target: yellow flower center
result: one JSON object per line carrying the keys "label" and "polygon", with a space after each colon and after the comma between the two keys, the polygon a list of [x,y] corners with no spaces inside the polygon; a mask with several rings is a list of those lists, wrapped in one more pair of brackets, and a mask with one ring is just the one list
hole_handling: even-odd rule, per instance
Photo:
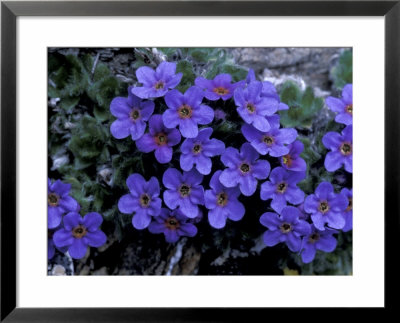
{"label": "yellow flower center", "polygon": [[194,145],[193,149],[192,149],[194,154],[199,154],[201,152],[202,148],[203,147],[199,144],[195,144],[197,145]]}
{"label": "yellow flower center", "polygon": [[148,194],[144,193],[145,194],[142,194],[140,198],[140,202],[141,206],[147,208],[149,205],[151,201],[151,199]]}
{"label": "yellow flower center", "polygon": [[292,230],[292,226],[288,223],[284,223],[280,226],[280,230],[282,233],[286,233],[285,234],[290,232]]}
{"label": "yellow flower center", "polygon": [[74,237],[79,239],[83,237],[87,234],[87,229],[83,226],[82,225],[78,225],[72,230],[72,234]]}
{"label": "yellow flower center", "polygon": [[288,154],[286,155],[285,155],[281,158],[283,158],[283,163],[289,167],[292,165],[292,160],[290,155]]}
{"label": "yellow flower center", "polygon": [[312,233],[314,234],[310,235],[309,240],[310,243],[314,243],[320,239],[320,235],[317,233]]}
{"label": "yellow flower center", "polygon": [[49,205],[55,207],[53,206],[58,206],[60,198],[60,196],[58,194],[54,193],[49,193],[48,196],[48,203]]}
{"label": "yellow flower center", "polygon": [[246,108],[250,113],[254,113],[256,109],[254,105],[255,104],[253,104],[249,102],[248,104],[247,102]]}
{"label": "yellow flower center", "polygon": [[179,189],[179,192],[182,197],[187,197],[190,193],[191,189],[189,188],[191,187],[186,184],[182,184]]}
{"label": "yellow flower center", "polygon": [[347,212],[352,210],[352,198],[349,197],[348,200],[349,201],[348,205],[346,209],[346,213]]}
{"label": "yellow flower center", "polygon": [[250,165],[246,163],[242,163],[239,168],[240,168],[241,172],[244,173],[248,173],[250,170]]}
{"label": "yellow flower center", "polygon": [[274,138],[270,136],[266,135],[263,138],[263,142],[267,145],[269,146],[273,144],[274,142]]}
{"label": "yellow flower center", "polygon": [[139,109],[135,108],[131,110],[130,114],[129,114],[131,119],[135,121],[135,120],[139,119],[140,115],[140,113]]}
{"label": "yellow flower center", "polygon": [[226,205],[228,201],[228,197],[226,193],[224,192],[222,192],[217,195],[217,204],[220,206],[224,206]]}
{"label": "yellow flower center", "polygon": [[223,87],[217,87],[212,90],[219,95],[223,96],[224,95],[228,94],[229,92],[229,90]]}
{"label": "yellow flower center", "polygon": [[280,183],[277,186],[277,190],[279,193],[283,193],[285,192],[287,188],[287,184],[284,182]]}
{"label": "yellow flower center", "polygon": [[345,143],[347,142],[343,143],[340,147],[340,152],[344,155],[346,156],[351,154],[352,152],[352,147],[351,143]]}
{"label": "yellow flower center", "polygon": [[191,107],[188,105],[184,104],[178,109],[178,113],[180,117],[181,118],[186,119],[191,117],[193,112]]}
{"label": "yellow flower center", "polygon": [[155,141],[158,146],[162,146],[167,144],[167,137],[164,133],[160,133],[155,136]]}
{"label": "yellow flower center", "polygon": [[320,212],[324,214],[329,211],[329,204],[325,201],[321,201],[323,202],[320,202],[319,208]]}
{"label": "yellow flower center", "polygon": [[165,85],[163,81],[159,81],[155,84],[154,88],[155,86],[155,89],[159,90],[164,88],[164,84]]}
{"label": "yellow flower center", "polygon": [[178,220],[174,217],[169,217],[165,222],[166,227],[171,230],[175,230],[179,228],[180,225]]}

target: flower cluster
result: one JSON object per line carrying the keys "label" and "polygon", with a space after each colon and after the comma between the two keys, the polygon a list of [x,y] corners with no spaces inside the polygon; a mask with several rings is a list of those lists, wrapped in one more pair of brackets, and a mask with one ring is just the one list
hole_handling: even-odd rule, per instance
{"label": "flower cluster", "polygon": [[331,110],[337,113],[335,120],[338,123],[346,125],[341,134],[334,132],[329,132],[325,134],[322,140],[325,147],[331,151],[326,156],[325,163],[325,167],[329,172],[333,172],[339,169],[343,166],[347,172],[352,173],[353,140],[352,137],[353,108],[352,89],[352,84],[346,84],[342,91],[342,99],[331,97],[326,98],[326,103]]}
{"label": "flower cluster", "polygon": [[[163,233],[167,242],[174,243],[182,236],[194,237],[197,233],[196,221],[204,211],[208,213],[208,223],[215,229],[225,228],[227,221],[240,221],[246,214],[245,199],[258,193],[261,200],[267,201],[274,212],[266,212],[261,215],[260,223],[268,229],[264,235],[264,243],[271,247],[283,241],[292,252],[300,252],[304,263],[311,262],[318,250],[332,252],[336,246],[335,234],[340,230],[347,231],[352,228],[352,191],[345,188],[336,193],[331,183],[323,181],[318,185],[314,193],[307,196],[298,185],[307,177],[308,166],[303,156],[304,146],[295,128],[281,128],[279,111],[290,109],[282,102],[273,84],[256,80],[254,71],[250,70],[245,80],[234,82],[230,74],[220,74],[211,79],[197,77],[184,93],[178,90],[183,73],[176,73],[176,63],[163,62],[154,70],[148,66],[137,68],[136,75],[141,86],[129,87],[128,98],[116,97],[109,106],[116,119],[109,130],[117,140],[130,136],[141,153],[153,152],[158,163],[165,165],[162,178],[151,177],[147,181],[140,173],[131,174],[125,182],[130,192],[119,199],[118,208],[121,213],[132,215],[132,226],[139,230],[147,229],[152,233]],[[352,172],[352,89],[350,84],[343,89],[342,100],[330,97],[325,101],[331,109],[338,113],[335,120],[346,125],[341,134],[329,131],[321,141],[329,150],[325,159],[325,167],[330,172],[337,171],[343,164],[346,172]],[[218,122],[235,112],[242,121],[240,131],[242,142],[226,147],[226,143],[218,138],[214,122]],[[87,227],[84,220],[67,226],[59,235],[80,225],[86,228],[88,237],[81,241],[91,245],[96,245],[89,239],[91,227]],[[235,111],[223,110],[227,101],[235,105]],[[73,232],[73,238],[63,240],[73,245],[75,237]],[[66,246],[57,238],[60,247]]]}
{"label": "flower cluster", "polygon": [[[48,129],[49,133],[48,156],[51,163],[48,168],[48,274],[59,274],[61,264],[65,274],[264,274],[309,274],[326,275],[351,273],[353,213],[353,142],[352,49],[308,50],[313,64],[268,67],[250,62],[253,54],[269,59],[284,53],[289,62],[305,53],[304,49],[152,48],[124,48],[109,51],[53,49],[49,54]],[[313,70],[330,71],[317,79]],[[305,68],[308,72],[305,78],[299,72]],[[258,67],[256,71],[247,68],[251,65]]]}
{"label": "flower cluster", "polygon": [[71,257],[75,259],[83,258],[87,252],[88,246],[95,247],[99,247],[106,243],[107,237],[99,228],[103,220],[101,215],[94,212],[86,214],[83,218],[79,215],[80,207],[77,201],[69,195],[71,189],[71,185],[58,180],[52,183],[48,178],[48,258],[50,259],[54,256],[56,247],[62,254],[68,251]]}

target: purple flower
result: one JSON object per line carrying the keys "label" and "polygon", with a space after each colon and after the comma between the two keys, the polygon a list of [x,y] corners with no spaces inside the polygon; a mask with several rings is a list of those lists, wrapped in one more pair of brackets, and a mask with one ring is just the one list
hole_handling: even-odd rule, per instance
{"label": "purple flower", "polygon": [[118,203],[118,207],[121,212],[127,214],[131,214],[135,211],[135,214],[132,219],[132,225],[137,229],[144,229],[150,224],[152,216],[158,216],[161,209],[161,199],[159,198],[160,190],[159,183],[156,177],[151,177],[148,182],[139,174],[132,174],[127,178],[126,183],[129,189],[130,193],[121,197]]}
{"label": "purple flower", "polygon": [[279,129],[279,116],[276,115],[270,118],[269,122],[271,127],[269,131],[265,132],[262,132],[247,124],[244,124],[241,129],[244,136],[250,143],[260,154],[264,155],[268,154],[273,157],[279,157],[285,155],[289,153],[289,148],[285,145],[290,144],[296,140],[297,136],[297,131],[292,128],[285,128]]}
{"label": "purple flower", "polygon": [[68,251],[71,257],[75,259],[80,259],[85,256],[88,246],[95,247],[99,247],[106,243],[107,237],[99,228],[103,220],[101,215],[95,212],[88,213],[82,218],[77,212],[70,212],[64,217],[63,221],[64,227],[54,233],[53,240],[55,245],[60,248],[68,247]]}
{"label": "purple flower", "polygon": [[[62,227],[60,224],[60,226],[52,230],[49,230],[48,228],[48,258],[49,260],[53,258],[55,254],[55,251],[56,247],[54,243],[53,238],[54,232],[61,228]],[[57,247],[57,248],[60,252],[65,253],[68,249],[69,248],[63,247],[61,248]]]}
{"label": "purple flower", "polygon": [[301,255],[303,263],[309,263],[314,259],[317,249],[325,252],[331,252],[335,250],[337,243],[337,241],[332,235],[337,232],[334,230],[327,230],[321,231],[317,229],[314,225],[311,225],[311,231],[308,235],[303,237],[302,242],[302,250]]}
{"label": "purple flower", "polygon": [[63,183],[60,179],[52,183],[50,179],[48,179],[48,228],[53,229],[59,226],[61,222],[63,215],[67,213],[72,211],[76,212],[79,211],[80,207],[77,201],[73,198],[68,195],[71,188],[70,184]]}
{"label": "purple flower", "polygon": [[215,120],[218,121],[225,121],[226,119],[226,113],[222,110],[218,108],[214,110]]}
{"label": "purple flower", "polygon": [[136,141],[136,145],[139,151],[147,153],[155,150],[155,157],[159,163],[167,163],[172,160],[172,155],[173,151],[172,146],[177,145],[181,139],[181,135],[177,129],[169,129],[164,126],[161,115],[157,114],[151,117],[149,121],[149,133],[143,135],[140,139]]}
{"label": "purple flower", "polygon": [[257,81],[254,70],[253,69],[249,69],[248,73],[246,77],[246,85],[247,85],[254,81]]}
{"label": "purple flower", "polygon": [[164,233],[166,241],[170,243],[174,243],[178,241],[181,235],[182,236],[194,237],[197,233],[197,229],[195,225],[186,221],[190,220],[182,213],[180,209],[175,210],[171,212],[171,211],[163,207],[159,216],[155,218],[151,223],[148,228],[151,233]]}
{"label": "purple flower", "polygon": [[230,74],[219,74],[212,80],[208,80],[202,77],[197,77],[195,80],[195,85],[199,87],[205,91],[204,96],[210,100],[215,101],[221,98],[223,101],[230,99],[233,95],[234,92],[237,87],[243,85],[244,81],[237,82],[232,84],[232,78]]}
{"label": "purple flower", "polygon": [[137,69],[136,74],[138,81],[144,85],[141,87],[135,87],[131,89],[132,93],[137,96],[144,99],[162,97],[167,93],[169,89],[175,88],[180,82],[183,75],[182,73],[175,74],[176,72],[176,63],[163,62],[156,68],[155,72],[152,68],[145,66],[141,67]]}
{"label": "purple flower", "polygon": [[143,101],[139,98],[131,93],[132,86],[128,88],[128,98],[122,97],[117,97],[112,100],[110,107],[111,114],[118,118],[111,124],[110,131],[113,136],[118,139],[125,138],[131,134],[132,140],[137,140],[144,134],[146,126],[146,122],[150,117],[154,110],[154,102],[150,101]]}
{"label": "purple flower", "polygon": [[[267,81],[263,81],[262,84],[262,89],[261,96],[264,97],[271,98],[277,100],[278,104],[278,111],[283,110],[287,110],[290,108],[284,103],[280,102],[280,98],[275,87],[272,83]],[[256,79],[255,74],[253,69],[249,69],[248,76],[247,74],[246,80],[246,84],[250,84],[251,82],[256,81]]]}
{"label": "purple flower", "polygon": [[348,205],[348,199],[343,193],[335,194],[332,185],[328,182],[321,182],[315,191],[315,193],[306,197],[304,204],[304,209],[307,213],[311,214],[311,218],[316,228],[321,231],[325,230],[325,224],[334,229],[342,229],[345,225],[345,221],[344,212]]}
{"label": "purple flower", "polygon": [[326,98],[325,102],[331,110],[337,113],[335,120],[336,122],[341,123],[347,125],[351,125],[353,121],[352,112],[353,114],[353,107],[352,88],[352,84],[348,84],[343,87],[342,93],[342,97],[341,99],[330,96]]}
{"label": "purple flower", "polygon": [[263,237],[265,245],[270,246],[274,246],[281,242],[285,242],[289,249],[293,252],[298,252],[301,248],[301,236],[307,235],[312,231],[309,223],[300,219],[302,213],[295,207],[287,206],[281,210],[280,217],[277,213],[267,212],[260,217],[260,223],[269,229],[269,230],[265,232]]}
{"label": "purple flower", "polygon": [[196,165],[196,169],[203,175],[208,175],[211,171],[212,163],[210,158],[221,154],[225,150],[225,145],[222,141],[215,139],[210,139],[212,132],[212,128],[205,128],[200,130],[198,136],[193,139],[187,139],[182,143],[181,148],[180,164],[181,168],[185,171],[190,171],[193,167],[193,165]]}
{"label": "purple flower", "polygon": [[304,209],[304,202],[296,206],[299,210],[301,213],[300,219],[307,220],[309,219],[309,214],[306,213]]}
{"label": "purple flower", "polygon": [[261,95],[263,97],[269,98],[273,98],[277,100],[278,102],[278,106],[277,110],[279,111],[284,110],[288,110],[289,108],[290,107],[286,104],[280,101],[280,100],[279,96],[275,87],[271,82],[265,81],[263,83],[263,87]]}
{"label": "purple flower", "polygon": [[171,209],[175,209],[179,206],[183,214],[189,218],[194,218],[198,216],[199,210],[198,205],[204,205],[204,188],[200,185],[204,177],[194,169],[188,172],[184,172],[182,174],[174,168],[169,168],[164,172],[163,179],[163,183],[167,190],[165,190],[163,195],[165,204]]}
{"label": "purple flower", "polygon": [[194,218],[188,218],[188,223],[196,224],[200,222],[203,218],[203,213],[199,208],[199,212],[198,215]]}
{"label": "purple flower", "polygon": [[164,112],[162,117],[164,124],[167,128],[174,128],[179,124],[179,129],[183,137],[190,138],[195,138],[198,134],[198,123],[203,125],[212,122],[214,115],[213,109],[206,105],[201,104],[204,96],[203,92],[199,87],[192,86],[183,94],[176,90],[172,90],[165,95],[165,102],[169,108]]}
{"label": "purple flower", "polygon": [[211,190],[206,190],[204,194],[205,201],[205,205],[209,210],[208,215],[208,219],[211,226],[218,229],[222,228],[225,226],[227,218],[234,221],[238,221],[241,220],[245,213],[245,209],[242,203],[239,202],[237,198],[240,194],[239,188],[227,188],[222,185],[219,180],[219,176],[223,172],[220,170],[214,173],[210,181]]}
{"label": "purple flower", "polygon": [[220,182],[226,187],[235,187],[238,185],[243,195],[250,196],[255,192],[257,185],[257,179],[265,179],[268,177],[270,170],[270,165],[268,161],[264,160],[258,160],[259,155],[249,143],[246,143],[241,146],[240,152],[236,149],[229,146],[221,157],[222,163],[229,168],[224,169],[219,178]]}
{"label": "purple flower", "polygon": [[53,240],[53,232],[49,230],[48,231],[48,258],[49,260],[53,258],[55,253],[55,246]]}
{"label": "purple flower", "polygon": [[345,170],[350,173],[352,173],[352,150],[353,146],[352,139],[352,125],[350,125],[343,129],[342,134],[335,132],[330,132],[326,133],[322,139],[324,146],[331,151],[327,153],[324,164],[326,169],[330,172],[333,172],[339,169],[343,164]]}
{"label": "purple flower", "polygon": [[288,170],[294,171],[298,171],[302,172],[306,171],[307,167],[306,162],[300,156],[301,152],[304,150],[304,146],[302,142],[298,140],[297,140],[292,143],[293,144],[288,145],[289,153],[281,157],[280,156],[281,164],[281,165]]}
{"label": "purple flower", "polygon": [[343,232],[347,232],[353,229],[353,214],[352,210],[353,202],[353,191],[352,189],[350,190],[346,188],[343,188],[341,192],[343,194],[347,197],[348,201],[348,205],[346,209],[345,208],[344,216],[346,224],[345,225],[342,230]]}
{"label": "purple flower", "polygon": [[260,194],[262,200],[272,199],[271,206],[276,212],[280,213],[282,209],[286,206],[287,202],[296,205],[302,203],[304,200],[304,193],[301,189],[297,187],[297,183],[305,178],[305,172],[296,172],[288,171],[281,167],[277,167],[272,170],[268,181],[267,181],[261,185],[261,190]]}
{"label": "purple flower", "polygon": [[254,81],[245,88],[237,88],[234,93],[234,97],[236,105],[238,106],[237,111],[242,118],[246,123],[251,124],[258,130],[265,132],[270,130],[270,125],[266,117],[272,116],[277,110],[278,102],[274,99],[261,97],[262,83],[257,81]]}

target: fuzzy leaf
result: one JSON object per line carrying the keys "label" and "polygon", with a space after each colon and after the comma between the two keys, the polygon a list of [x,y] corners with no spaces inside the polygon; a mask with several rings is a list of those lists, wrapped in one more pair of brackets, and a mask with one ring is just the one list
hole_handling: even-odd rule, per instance
{"label": "fuzzy leaf", "polygon": [[111,114],[109,110],[101,107],[95,106],[94,110],[93,108],[93,113],[97,121],[102,122],[107,121],[111,118]]}
{"label": "fuzzy leaf", "polygon": [[78,96],[76,97],[66,97],[60,100],[60,107],[66,111],[66,113],[71,114],[76,105],[79,103],[80,97]]}
{"label": "fuzzy leaf", "polygon": [[313,146],[311,142],[308,138],[301,136],[300,135],[297,139],[301,141],[304,145],[304,149],[302,153],[301,152],[301,157],[306,161],[308,169],[310,167],[321,158],[321,155],[318,151],[318,147],[314,145]]}
{"label": "fuzzy leaf", "polygon": [[280,93],[282,102],[288,104],[289,110],[280,111],[281,120],[281,124],[285,127],[310,128],[315,117],[322,108],[324,104],[322,98],[315,98],[313,91],[309,86],[303,93],[295,83],[288,81],[283,86]]}
{"label": "fuzzy leaf", "polygon": [[193,73],[193,68],[192,64],[188,61],[186,60],[182,60],[177,63],[176,73],[182,72],[183,76],[179,85],[177,89],[183,93],[184,92],[191,86],[194,84],[195,76],[194,71]]}
{"label": "fuzzy leaf", "polygon": [[126,187],[126,180],[129,175],[136,172],[137,168],[138,159],[136,158],[128,158],[125,156],[117,155],[119,156],[113,156],[112,159],[112,165],[114,177],[114,185],[122,187]]}
{"label": "fuzzy leaf", "polygon": [[220,68],[220,73],[227,73],[231,75],[232,77],[233,82],[237,82],[246,78],[248,71],[244,68],[237,65],[228,63],[229,64],[222,65],[221,70]]}
{"label": "fuzzy leaf", "polygon": [[331,69],[330,74],[332,79],[333,79],[335,87],[338,89],[342,89],[346,84],[354,82],[353,81],[352,73],[353,59],[352,50],[347,50],[342,53],[342,54],[339,59],[338,64]]}
{"label": "fuzzy leaf", "polygon": [[97,122],[95,118],[85,115],[73,129],[71,139],[68,144],[68,147],[75,157],[74,164],[80,169],[86,168],[92,164],[96,163],[97,159],[100,161],[107,161],[109,158],[108,150],[104,145],[108,138],[108,130],[104,128],[101,124]]}

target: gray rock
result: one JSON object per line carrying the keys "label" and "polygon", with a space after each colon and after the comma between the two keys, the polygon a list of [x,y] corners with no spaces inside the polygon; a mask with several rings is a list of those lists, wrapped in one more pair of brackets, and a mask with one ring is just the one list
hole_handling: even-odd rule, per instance
{"label": "gray rock", "polygon": [[305,80],[306,84],[314,87],[318,87],[323,90],[330,90],[329,71],[335,61],[344,50],[344,48],[338,48],[328,47],[326,48],[236,48],[231,51],[234,56],[237,63],[248,67],[254,69],[257,74],[262,74],[265,69],[269,69],[275,77],[284,74],[293,74]]}

